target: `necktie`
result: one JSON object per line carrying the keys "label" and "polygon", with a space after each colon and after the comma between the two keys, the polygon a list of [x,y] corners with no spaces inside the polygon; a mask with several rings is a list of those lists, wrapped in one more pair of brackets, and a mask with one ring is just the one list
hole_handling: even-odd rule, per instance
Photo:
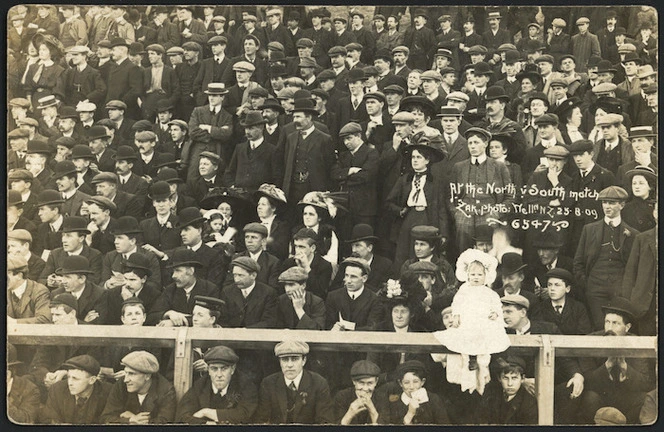
{"label": "necktie", "polygon": [[76,399],[76,407],[80,409],[81,408],[84,406],[87,401],[88,398],[80,397]]}
{"label": "necktie", "polygon": [[607,152],[607,153],[611,151],[612,150],[612,146],[611,145],[607,143],[605,146],[605,152]]}
{"label": "necktie", "polygon": [[448,147],[448,148],[452,146],[452,141],[451,136],[447,135],[445,135],[446,143]]}
{"label": "necktie", "polygon": [[413,184],[416,191],[414,196],[413,199],[414,202],[417,202],[418,199],[422,189],[422,178],[424,174],[418,173],[416,173],[414,177],[414,184]]}
{"label": "necktie", "polygon": [[551,270],[553,268],[552,264],[547,264],[547,270]]}
{"label": "necktie", "polygon": [[480,164],[479,160],[476,157],[473,163],[475,166],[479,166]]}
{"label": "necktie", "polygon": [[298,391],[297,390],[297,388],[294,383],[294,382],[291,382],[289,385],[289,389],[294,392]]}
{"label": "necktie", "polygon": [[50,228],[51,232],[56,232],[56,230],[53,225],[50,225]]}
{"label": "necktie", "polygon": [[40,62],[39,66],[34,76],[33,77],[33,81],[36,83],[38,83],[40,79],[44,68],[44,64]]}
{"label": "necktie", "polygon": [[357,99],[353,99],[352,105],[353,103],[353,108],[356,110],[357,109],[359,105],[359,101]]}
{"label": "necktie", "polygon": [[621,374],[620,368],[618,365],[614,365],[610,370],[610,374],[614,382],[618,383],[619,381],[620,383],[620,372]]}
{"label": "necktie", "polygon": [[558,305],[557,304],[554,308],[557,314],[560,315],[562,314],[562,306]]}
{"label": "necktie", "polygon": [[123,259],[126,260],[128,259],[128,254],[122,254]]}

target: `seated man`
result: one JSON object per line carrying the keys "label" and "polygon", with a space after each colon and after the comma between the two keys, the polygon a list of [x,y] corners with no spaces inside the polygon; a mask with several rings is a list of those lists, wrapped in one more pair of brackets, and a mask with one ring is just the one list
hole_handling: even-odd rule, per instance
{"label": "seated man", "polygon": [[538,299],[533,292],[528,290],[529,287],[524,287],[525,273],[525,269],[528,265],[523,263],[521,254],[513,252],[509,252],[502,255],[502,262],[498,269],[498,273],[501,277],[502,281],[502,287],[496,291],[500,297],[507,295],[520,295],[528,299],[531,307],[537,303]]}
{"label": "seated man", "polygon": [[277,328],[303,329],[320,330],[325,329],[325,304],[322,299],[310,292],[306,291],[306,283],[308,275],[304,269],[296,266],[288,269],[279,275],[278,282],[284,284],[285,293],[280,295],[277,300]]}
{"label": "seated man", "polygon": [[178,404],[176,422],[182,422],[190,424],[237,424],[250,422],[257,406],[258,394],[256,387],[240,375],[236,375],[236,365],[239,359],[233,350],[223,345],[219,345],[209,349],[205,354],[204,360],[208,366],[208,375],[200,379],[187,391]]}
{"label": "seated man", "polygon": [[533,320],[538,320],[551,322],[557,325],[562,334],[575,335],[584,335],[590,333],[592,329],[587,311],[585,305],[579,301],[569,296],[574,280],[572,274],[568,271],[562,268],[555,268],[546,273],[548,278],[547,284],[548,298],[536,304],[531,310],[530,315]]}
{"label": "seated man", "polygon": [[41,422],[53,424],[99,424],[100,416],[106,404],[111,385],[97,379],[100,370],[100,366],[96,359],[88,355],[81,355],[68,359],[60,368],[68,371],[67,378],[55,384],[49,389],[48,398],[40,417]]}
{"label": "seated man", "polygon": [[[253,258],[260,265],[260,270],[257,276],[257,281],[261,282],[275,288],[277,287],[278,270],[280,265],[279,259],[266,250],[268,231],[266,226],[260,223],[251,223],[244,226],[244,241],[246,250],[235,255],[234,259],[241,256]],[[233,281],[232,274],[229,272],[226,276],[224,282],[224,286],[232,285]]]}
{"label": "seated man", "polygon": [[17,375],[17,370],[24,363],[18,360],[16,349],[13,344],[7,344],[7,374],[6,378],[7,388],[7,417],[13,422],[26,424],[35,422],[38,418],[40,407],[40,393],[39,388],[26,377]]}
{"label": "seated man", "polygon": [[342,425],[361,424],[378,424],[378,412],[374,404],[374,399],[377,394],[375,390],[378,383],[381,372],[380,368],[373,362],[366,360],[358,360],[351,366],[350,375],[354,386],[338,391],[334,399],[336,421]]}
{"label": "seated man", "polygon": [[[22,324],[43,324],[51,322],[51,317],[49,308],[50,294],[46,287],[32,280],[26,279],[29,272],[28,260],[20,256],[8,255],[7,260],[7,274],[6,285],[8,293],[7,310],[7,322]],[[21,360],[28,360],[26,357]]]}
{"label": "seated man", "polygon": [[24,278],[37,282],[45,266],[45,261],[38,256],[31,252],[31,246],[33,242],[32,234],[28,230],[22,229],[15,229],[7,233],[7,248],[9,256],[20,257],[24,259],[27,263],[27,273]]}
{"label": "seated man", "polygon": [[316,373],[304,369],[309,351],[309,347],[306,343],[297,341],[285,341],[275,345],[275,354],[279,359],[281,371],[268,376],[262,382],[260,386],[258,409],[252,421],[258,423],[283,424],[330,424],[334,422],[333,406],[328,383],[324,378]]}
{"label": "seated man", "polygon": [[[593,417],[599,408],[609,406],[620,410],[626,418],[628,424],[638,424],[640,411],[645,400],[646,393],[656,387],[655,369],[649,359],[619,357],[615,356],[604,359],[584,359],[584,371],[587,371],[586,389],[582,397],[581,422],[592,425]],[[630,302],[617,296],[607,305],[603,307],[604,315],[604,330],[592,333],[593,335],[616,336],[634,336],[629,331],[634,320],[633,308]]]}
{"label": "seated man", "polygon": [[453,268],[447,261],[442,254],[442,240],[439,229],[433,226],[419,225],[411,229],[411,237],[413,241],[413,249],[415,257],[407,260],[403,264],[401,268],[400,275],[404,273],[408,269],[410,265],[416,262],[425,261],[432,262],[439,268],[436,276],[437,284],[436,291],[441,291],[447,289],[455,289],[457,282]]}
{"label": "seated man", "polygon": [[500,385],[487,386],[487,392],[481,403],[486,416],[482,421],[490,424],[510,424],[531,425],[538,424],[538,415],[537,400],[522,385],[526,377],[525,373],[526,365],[525,361],[519,357],[509,356],[505,359],[498,358]]}
{"label": "seated man", "polygon": [[322,299],[326,300],[332,275],[332,267],[330,263],[324,259],[316,249],[317,247],[318,234],[311,229],[306,228],[302,228],[293,236],[293,240],[295,255],[291,258],[284,260],[281,267],[282,271],[292,267],[297,266],[305,270],[308,274],[306,290],[312,293]]}
{"label": "seated man", "polygon": [[148,424],[162,424],[174,421],[176,406],[176,395],[172,384],[159,374],[159,364],[156,356],[144,351],[135,351],[125,356],[122,360],[125,374],[123,381],[116,382],[110,391],[106,405],[100,419],[101,423]]}
{"label": "seated man", "polygon": [[118,325],[123,324],[124,306],[124,302],[132,298],[136,298],[141,300],[144,315],[154,304],[161,294],[160,287],[147,282],[148,277],[151,275],[150,260],[142,254],[134,253],[127,260],[123,262],[122,276],[124,277],[124,285],[115,287],[108,290],[108,306],[107,325]]}

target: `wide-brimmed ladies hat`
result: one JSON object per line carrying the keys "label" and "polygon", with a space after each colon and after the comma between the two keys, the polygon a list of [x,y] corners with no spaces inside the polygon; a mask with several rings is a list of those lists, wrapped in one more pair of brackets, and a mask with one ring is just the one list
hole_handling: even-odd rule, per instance
{"label": "wide-brimmed ladies hat", "polygon": [[287,205],[287,199],[285,193],[275,185],[271,184],[263,183],[253,195],[255,201],[257,202],[261,197],[265,197],[276,207],[277,211],[284,209]]}

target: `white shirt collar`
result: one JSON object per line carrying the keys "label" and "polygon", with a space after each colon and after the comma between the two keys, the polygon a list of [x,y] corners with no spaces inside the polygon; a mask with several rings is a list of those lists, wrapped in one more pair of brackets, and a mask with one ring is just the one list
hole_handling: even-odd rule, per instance
{"label": "white shirt collar", "polygon": [[293,380],[289,380],[285,378],[284,378],[286,386],[289,387],[291,383],[294,383],[296,388],[299,389],[299,386],[303,376],[303,369]]}
{"label": "white shirt collar", "polygon": [[27,280],[25,280],[19,287],[12,291],[13,294],[19,299],[21,299],[27,288]]}
{"label": "white shirt collar", "polygon": [[379,114],[375,116],[370,116],[369,120],[374,122],[378,125],[383,125],[383,119],[382,114]]}
{"label": "white shirt collar", "polygon": [[359,298],[362,295],[365,288],[364,286],[358,290],[351,293],[351,292],[347,290],[347,293],[349,297],[354,296],[354,298],[355,300]]}
{"label": "white shirt collar", "polygon": [[267,131],[270,135],[272,135],[278,126],[278,123],[276,123],[273,125],[266,124],[265,127]]}
{"label": "white shirt collar", "polygon": [[229,385],[228,387],[228,384],[225,388],[221,389],[217,389],[211,381],[212,390],[215,395],[220,394],[221,397],[225,396],[227,393]]}
{"label": "white shirt collar", "polygon": [[246,288],[240,290],[245,298],[249,296],[255,287],[256,286],[255,281],[251,286]]}
{"label": "white shirt collar", "polygon": [[77,256],[81,254],[83,250],[84,246],[82,244],[77,250],[70,252],[68,252],[68,255],[73,256]]}
{"label": "white shirt collar", "polygon": [[119,177],[121,183],[123,182],[127,182],[131,176],[132,174],[132,172],[130,170],[129,174],[123,176],[121,175],[117,176]]}
{"label": "white shirt collar", "polygon": [[615,227],[619,226],[621,223],[621,217],[619,214],[617,217],[613,218],[604,217],[604,222],[608,225],[612,225]]}
{"label": "white shirt collar", "polygon": [[255,149],[256,148],[261,145],[264,141],[264,138],[261,136],[262,137],[255,141],[249,141],[250,147]]}
{"label": "white shirt collar", "polygon": [[51,223],[50,224],[54,231],[59,231],[60,228],[63,223],[63,219],[64,220],[62,215],[59,215],[55,222]]}
{"label": "white shirt collar", "polygon": [[303,131],[302,132],[302,138],[305,139],[314,131],[315,127],[313,124],[311,127]]}
{"label": "white shirt collar", "polygon": [[193,246],[188,247],[193,251],[195,252],[201,248],[203,243],[201,242],[203,241],[199,241],[198,243]]}
{"label": "white shirt collar", "polygon": [[530,331],[531,325],[530,319],[527,324],[523,327],[520,329],[518,329],[516,330],[516,334],[521,335],[526,334]]}
{"label": "white shirt collar", "polygon": [[483,154],[477,157],[471,157],[471,163],[475,164],[473,163],[476,161],[477,161],[481,164],[485,162],[487,159],[487,158],[486,154]]}
{"label": "white shirt collar", "polygon": [[258,260],[262,253],[262,250],[255,254],[249,252],[250,259],[251,257],[254,261],[258,262]]}
{"label": "white shirt collar", "polygon": [[137,394],[137,396],[139,403],[140,404],[142,405],[147,395],[147,393],[142,395],[141,394]]}
{"label": "white shirt collar", "polygon": [[62,192],[63,197],[65,200],[69,199],[76,193],[77,189],[74,188],[73,190],[66,192]]}
{"label": "white shirt collar", "polygon": [[141,159],[147,164],[149,164],[152,160],[154,157],[155,153],[154,150],[151,154],[147,155],[141,153]]}

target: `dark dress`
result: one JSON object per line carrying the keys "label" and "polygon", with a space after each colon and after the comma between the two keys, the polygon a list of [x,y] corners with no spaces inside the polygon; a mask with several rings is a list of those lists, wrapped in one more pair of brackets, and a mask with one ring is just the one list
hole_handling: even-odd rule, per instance
{"label": "dark dress", "polygon": [[621,216],[626,224],[641,232],[646,231],[655,227],[656,221],[653,215],[653,206],[641,198],[634,197],[626,203],[624,208],[621,212]]}

